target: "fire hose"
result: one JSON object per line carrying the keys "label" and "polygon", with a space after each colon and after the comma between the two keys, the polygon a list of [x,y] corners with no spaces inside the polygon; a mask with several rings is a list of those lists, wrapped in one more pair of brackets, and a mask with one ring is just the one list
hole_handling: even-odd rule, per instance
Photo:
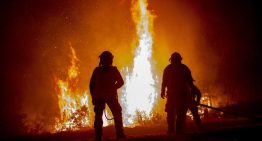
{"label": "fire hose", "polygon": [[104,109],[104,114],[107,120],[113,120],[114,118],[115,117],[110,117],[112,118],[108,117],[108,116],[106,112],[106,109]]}
{"label": "fire hose", "polygon": [[203,104],[201,104],[199,103],[198,105],[203,107],[211,109],[222,112],[226,114],[235,115],[236,116],[243,117],[253,120],[261,120],[261,118],[250,115],[245,114],[236,112],[229,111],[218,108],[217,108]]}
{"label": "fire hose", "polygon": [[[224,110],[223,109],[214,107],[207,105],[199,103],[198,105],[206,108],[213,109],[213,110],[222,112],[226,114],[234,115],[239,117],[243,117],[253,120],[261,120],[261,118],[250,115],[245,114],[241,113],[235,112]],[[104,110],[104,114],[107,120],[113,120],[114,118],[115,117],[110,117],[112,118],[108,117],[108,116],[106,112],[106,110]]]}

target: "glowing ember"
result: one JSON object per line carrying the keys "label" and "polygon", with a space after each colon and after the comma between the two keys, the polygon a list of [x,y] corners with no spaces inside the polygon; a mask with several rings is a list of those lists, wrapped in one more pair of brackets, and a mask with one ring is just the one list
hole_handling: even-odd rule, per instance
{"label": "glowing ember", "polygon": [[143,113],[144,118],[150,118],[150,114],[152,111],[156,96],[155,83],[156,83],[153,77],[151,62],[152,47],[153,41],[152,35],[153,17],[147,9],[147,0],[132,0],[132,16],[134,21],[136,25],[137,34],[138,38],[138,46],[136,50],[132,72],[126,76],[126,86],[124,90],[123,89],[123,94],[124,98],[122,98],[124,102],[123,102],[126,106],[124,110],[125,112],[124,121],[125,125],[135,125],[135,119],[137,115]]}
{"label": "glowing ember", "polygon": [[70,45],[72,56],[71,65],[68,70],[68,75],[66,79],[64,80],[60,79],[56,79],[57,90],[58,96],[58,100],[60,111],[60,118],[57,118],[56,121],[55,130],[58,131],[73,130],[78,130],[81,128],[88,127],[90,124],[88,104],[88,98],[87,93],[86,91],[82,92],[79,91],[77,87],[78,82],[79,68],[78,61],[79,63],[78,57],[77,59],[75,51],[73,48],[70,43]]}

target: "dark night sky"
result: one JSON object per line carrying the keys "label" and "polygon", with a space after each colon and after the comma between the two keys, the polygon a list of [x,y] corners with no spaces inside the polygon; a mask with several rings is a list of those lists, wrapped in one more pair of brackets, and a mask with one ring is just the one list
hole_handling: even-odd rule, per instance
{"label": "dark night sky", "polygon": [[[80,87],[86,88],[89,78],[90,72],[97,62],[97,54],[103,49],[113,45],[123,47],[112,49],[118,53],[125,52],[132,41],[132,37],[134,34],[134,29],[130,13],[130,2],[126,0],[112,0],[105,2],[101,0],[77,0],[73,1],[69,0],[22,0],[1,1],[1,81],[1,127],[0,131],[9,132],[5,129],[8,123],[9,130],[18,129],[20,124],[19,117],[21,111],[39,111],[43,114],[52,115],[56,114],[44,112],[50,110],[52,112],[57,110],[57,106],[49,107],[56,99],[54,96],[42,96],[54,93],[53,86],[54,84],[48,80],[52,79],[53,75],[64,70],[58,69],[62,66],[69,65],[62,61],[68,59],[68,50],[66,41],[70,40],[76,47],[80,60],[83,60],[81,65],[83,74],[89,77],[80,79]],[[178,0],[174,2],[174,0],[149,0],[149,7],[157,16],[155,23],[155,39],[156,45],[163,46],[164,40],[169,47],[155,49],[159,55],[156,52],[155,58],[161,58],[161,50],[165,50],[168,54],[163,53],[166,59],[176,48],[179,44],[174,42],[181,39],[172,40],[180,35],[172,35],[183,31],[178,30],[180,24],[193,25],[197,27],[194,33],[194,38],[188,37],[189,39],[194,39],[194,46],[200,47],[187,52],[182,49],[181,50],[185,56],[195,55],[190,59],[185,59],[191,66],[197,70],[195,74],[203,74],[195,78],[201,79],[200,86],[207,85],[222,87],[224,92],[231,94],[231,97],[242,97],[241,100],[261,102],[262,98],[261,89],[262,84],[261,29],[261,23],[260,19],[261,7],[259,2],[252,0]],[[204,68],[193,67],[197,61],[201,61]],[[177,23],[178,16],[182,17],[181,23]],[[39,106],[39,109],[30,107],[38,106],[38,104],[47,106]],[[165,63],[157,67],[161,70]],[[130,61],[127,56],[123,61]],[[123,62],[116,61],[121,66]],[[190,19],[193,14],[194,20]],[[104,13],[111,14],[103,16]],[[100,30],[101,34],[96,32]],[[93,49],[89,46],[95,46]]]}

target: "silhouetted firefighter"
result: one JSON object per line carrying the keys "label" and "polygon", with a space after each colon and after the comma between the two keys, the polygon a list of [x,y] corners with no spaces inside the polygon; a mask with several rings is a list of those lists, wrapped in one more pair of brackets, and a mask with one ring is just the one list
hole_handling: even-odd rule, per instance
{"label": "silhouetted firefighter", "polygon": [[200,104],[200,100],[202,95],[201,92],[196,85],[193,84],[191,88],[190,95],[188,97],[188,104],[187,102],[188,108],[191,112],[194,120],[198,128],[199,129],[203,129],[202,123],[198,112],[198,105]]}
{"label": "silhouetted firefighter", "polygon": [[99,66],[94,69],[90,82],[90,87],[89,85],[91,95],[92,97],[92,102],[94,106],[95,117],[94,126],[95,130],[96,140],[101,140],[102,134],[102,129],[103,123],[102,119],[103,111],[105,108],[105,104],[107,104],[112,112],[112,113],[114,117],[114,121],[116,132],[117,139],[118,138],[124,138],[126,137],[123,130],[122,111],[122,109],[118,101],[117,90],[119,87],[123,86],[124,82],[119,71],[118,71],[117,67],[113,66],[112,65],[113,61],[113,57],[112,53],[108,51],[104,51],[99,57],[100,59]]}
{"label": "silhouetted firefighter", "polygon": [[[198,126],[201,127],[201,121],[198,114],[197,103],[194,98],[196,96],[192,96],[196,93],[192,93],[190,92],[196,89],[195,85],[193,84],[193,80],[190,69],[184,64],[181,63],[182,59],[181,55],[179,53],[175,52],[174,52],[169,59],[170,63],[164,70],[162,84],[161,92],[161,96],[163,99],[167,96],[167,100],[165,110],[167,114],[168,134],[170,135],[182,133],[184,132],[184,128],[186,119],[186,115],[187,109],[190,109],[193,114]],[[198,101],[199,103],[200,98],[200,96]]]}

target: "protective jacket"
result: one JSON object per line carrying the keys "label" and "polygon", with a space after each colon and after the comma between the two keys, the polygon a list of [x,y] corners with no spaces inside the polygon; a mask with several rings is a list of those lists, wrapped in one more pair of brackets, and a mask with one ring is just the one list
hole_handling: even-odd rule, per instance
{"label": "protective jacket", "polygon": [[113,66],[98,66],[100,67],[96,67],[92,74],[90,82],[90,86],[89,86],[92,99],[102,98],[106,98],[115,97],[117,94],[117,89],[121,87],[124,83],[124,82],[119,71],[118,71],[117,67]]}

